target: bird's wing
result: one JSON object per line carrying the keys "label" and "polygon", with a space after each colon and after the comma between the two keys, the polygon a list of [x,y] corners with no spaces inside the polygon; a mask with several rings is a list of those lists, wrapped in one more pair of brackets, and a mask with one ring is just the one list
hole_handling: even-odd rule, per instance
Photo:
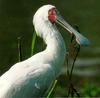
{"label": "bird's wing", "polygon": [[0,98],[3,98],[3,97],[1,97],[2,96],[4,96],[4,97],[5,98],[15,98],[22,97],[20,98],[27,97],[34,97],[32,96],[38,97],[39,95],[39,97],[43,96],[44,92],[48,89],[50,85],[53,81],[55,79],[55,75],[54,71],[50,65],[48,64],[44,64],[38,67],[35,67],[34,69],[34,66],[32,70],[32,68],[26,69],[14,70],[11,69],[2,76],[0,78],[0,92],[1,92],[3,93],[0,93],[0,97]]}

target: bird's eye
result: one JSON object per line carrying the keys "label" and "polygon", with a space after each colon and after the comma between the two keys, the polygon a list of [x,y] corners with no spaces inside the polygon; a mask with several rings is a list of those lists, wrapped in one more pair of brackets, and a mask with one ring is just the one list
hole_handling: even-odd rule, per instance
{"label": "bird's eye", "polygon": [[49,10],[48,13],[48,18],[50,22],[54,23],[56,20],[57,16],[57,12],[55,8],[53,8]]}

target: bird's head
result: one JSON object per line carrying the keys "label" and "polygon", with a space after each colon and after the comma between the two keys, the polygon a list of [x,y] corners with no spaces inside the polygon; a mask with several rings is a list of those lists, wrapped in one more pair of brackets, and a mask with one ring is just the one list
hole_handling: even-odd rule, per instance
{"label": "bird's head", "polygon": [[[69,24],[63,19],[59,12],[56,8],[55,6],[51,5],[45,5],[41,7],[40,7],[35,14],[33,18],[33,23],[35,27],[36,30],[38,31],[35,32],[42,32],[38,30],[41,30],[40,28],[42,28],[46,29],[43,27],[45,22],[46,25],[46,23],[52,25],[55,23],[58,23],[59,24],[67,30],[72,34],[75,36],[76,40],[79,45],[88,46],[89,44],[89,42],[87,38],[82,35]],[[37,28],[38,28],[40,29],[36,29]]]}
{"label": "bird's head", "polygon": [[[56,10],[55,6],[51,5],[45,5],[41,7],[40,7],[35,14],[33,20],[34,25],[37,21],[38,20],[40,20],[44,22],[48,22],[53,20],[56,15],[55,8]],[[52,17],[53,14],[54,17]],[[53,18],[52,19],[52,20],[49,19]],[[54,16],[54,14],[55,14],[55,15]]]}

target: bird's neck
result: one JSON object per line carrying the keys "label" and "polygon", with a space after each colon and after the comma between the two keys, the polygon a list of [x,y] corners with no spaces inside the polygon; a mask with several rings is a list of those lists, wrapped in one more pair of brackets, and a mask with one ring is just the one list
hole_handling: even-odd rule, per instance
{"label": "bird's neck", "polygon": [[51,63],[51,66],[54,67],[55,70],[58,75],[59,70],[60,71],[65,59],[66,49],[64,41],[61,35],[55,25],[50,25],[45,27],[46,28],[45,31],[46,32],[44,36],[43,34],[43,38],[45,42],[47,45],[45,52],[46,55],[49,63]]}

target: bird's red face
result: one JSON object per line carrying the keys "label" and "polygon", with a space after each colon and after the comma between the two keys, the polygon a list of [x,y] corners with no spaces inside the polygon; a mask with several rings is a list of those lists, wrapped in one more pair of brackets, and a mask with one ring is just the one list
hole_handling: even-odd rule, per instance
{"label": "bird's red face", "polygon": [[56,8],[53,8],[49,10],[48,13],[48,18],[51,23],[54,23],[56,21],[57,17],[57,13]]}

